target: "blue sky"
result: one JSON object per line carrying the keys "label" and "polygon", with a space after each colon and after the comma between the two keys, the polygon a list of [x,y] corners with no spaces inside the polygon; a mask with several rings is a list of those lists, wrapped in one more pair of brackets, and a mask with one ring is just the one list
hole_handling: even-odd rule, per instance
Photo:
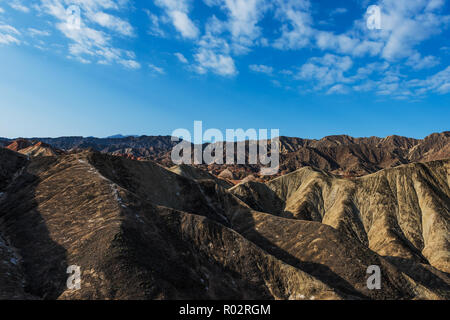
{"label": "blue sky", "polygon": [[[449,130],[450,106],[450,3],[444,0],[384,0],[376,1],[354,0],[317,1],[301,0],[139,0],[0,0],[0,136],[13,137],[84,135],[104,137],[118,133],[127,134],[168,135],[178,128],[193,130],[193,120],[202,120],[204,128],[255,128],[280,129],[280,135],[316,138],[334,134],[348,134],[354,136],[384,136],[395,134],[421,138],[433,132]],[[370,5],[377,5],[381,14],[380,29],[369,29],[366,21],[374,16],[366,12]]]}

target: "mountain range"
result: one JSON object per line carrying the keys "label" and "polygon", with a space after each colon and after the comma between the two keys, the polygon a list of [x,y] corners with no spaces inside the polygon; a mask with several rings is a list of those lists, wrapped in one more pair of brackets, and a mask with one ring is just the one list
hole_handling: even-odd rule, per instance
{"label": "mountain range", "polygon": [[[422,140],[393,136],[385,138],[354,138],[347,136],[334,136],[316,140],[280,137],[281,172],[275,177],[258,177],[258,166],[174,165],[167,156],[174,144],[169,137],[131,137],[116,139],[70,137],[51,139],[2,139],[4,148],[0,148],[0,299],[306,299],[450,299],[450,132],[431,134]],[[81,289],[67,289],[67,267],[74,265],[81,268]],[[369,266],[379,266],[381,273],[381,289],[370,289],[367,284]]]}
{"label": "mountain range", "polygon": [[[415,162],[447,159],[450,154],[450,131],[439,133],[434,133],[422,139],[417,139],[399,136],[356,138],[344,135],[330,136],[318,140],[287,137],[280,137],[280,168],[277,177],[307,166],[318,168],[337,175],[357,177],[376,172],[382,169]],[[170,136],[130,136],[122,138],[65,137],[55,138],[36,138],[11,140],[0,137],[0,145],[6,146],[13,144],[12,149],[18,151],[13,141],[19,141],[32,143],[41,142],[54,148],[67,152],[90,149],[109,154],[121,156],[137,160],[152,160],[169,168],[174,165],[171,159],[172,148],[180,142],[174,142]],[[229,180],[237,182],[251,175],[266,181],[274,177],[258,177],[261,165],[209,165],[204,164],[196,166],[217,176],[226,169],[231,172]],[[206,148],[209,144],[203,144],[202,149]]]}

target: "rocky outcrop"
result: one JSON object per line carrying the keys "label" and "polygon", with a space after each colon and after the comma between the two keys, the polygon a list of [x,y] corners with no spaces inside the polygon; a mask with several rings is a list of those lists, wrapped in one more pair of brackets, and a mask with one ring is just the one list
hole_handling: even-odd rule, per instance
{"label": "rocky outcrop", "polygon": [[35,141],[24,139],[16,139],[5,148],[13,151],[18,152],[29,157],[48,156],[52,156],[59,155],[64,153],[64,151],[60,150],[40,141]]}
{"label": "rocky outcrop", "polygon": [[53,156],[64,153],[62,151],[54,148],[49,145],[42,142],[38,142],[26,148],[20,149],[18,152],[25,155],[29,157],[49,156]]}
{"label": "rocky outcrop", "polygon": [[32,142],[28,140],[24,139],[16,139],[18,140],[14,140],[13,142],[6,146],[7,149],[18,152],[19,151],[26,148],[31,146],[32,144]]}

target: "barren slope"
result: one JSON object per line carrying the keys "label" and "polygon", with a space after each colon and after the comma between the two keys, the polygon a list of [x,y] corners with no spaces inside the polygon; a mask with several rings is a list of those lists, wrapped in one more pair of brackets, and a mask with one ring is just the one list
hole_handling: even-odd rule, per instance
{"label": "barren slope", "polygon": [[[5,190],[7,197],[0,205],[1,226],[5,235],[22,257],[19,266],[24,268],[26,276],[26,291],[42,298],[122,299],[143,298],[152,299],[185,298],[275,298],[286,299],[293,295],[316,296],[320,298],[340,298],[333,290],[315,278],[271,256],[235,232],[208,218],[152,204],[149,200],[162,204],[177,197],[176,192],[187,193],[194,187],[200,188],[195,182],[172,173],[154,164],[129,161],[119,164],[114,161],[123,159],[84,154],[54,158],[40,158],[31,161],[22,175]],[[172,179],[170,186],[180,188],[164,197],[156,185],[153,190],[145,188],[156,181],[135,190],[139,192],[150,192],[151,199],[142,199],[100,174],[90,162],[97,164],[106,174],[112,164],[116,164],[113,170],[130,170],[134,175],[147,171],[155,178]],[[82,290],[74,291],[65,289],[67,265],[80,265],[82,271]],[[207,213],[210,208],[199,190],[191,201],[174,203],[176,207],[203,211],[214,218],[215,212]],[[217,215],[219,221],[225,219]]]}
{"label": "barren slope", "polygon": [[[264,184],[252,183],[244,183],[234,187],[230,191],[255,209],[290,218],[320,222],[333,227],[342,233],[357,240],[382,256],[387,258],[419,281],[424,282],[430,281],[444,293],[448,288],[448,277],[446,273],[450,272],[450,245],[449,240],[450,202],[449,175],[450,160],[406,165],[381,171],[361,178],[345,179],[328,174],[319,170],[304,168]],[[273,199],[266,204],[259,199]]]}
{"label": "barren slope", "polygon": [[[430,266],[433,279],[411,278],[409,270],[403,270],[367,247],[366,243],[353,235],[354,230],[371,237],[366,225],[374,227],[374,223],[360,222],[359,229],[340,216],[337,203],[332,215],[327,218],[328,206],[334,204],[325,188],[315,201],[323,204],[317,207],[317,221],[278,217],[289,203],[290,212],[283,214],[294,218],[309,217],[295,194],[308,194],[307,188],[300,190],[308,179],[320,189],[322,184],[331,187],[336,180],[352,184],[355,191],[365,187],[364,181],[349,181],[306,169],[275,180],[254,192],[259,195],[269,192],[277,201],[257,201],[260,211],[253,210],[236,196],[240,187],[228,191],[211,179],[192,179],[176,174],[153,162],[143,162],[89,152],[67,155],[33,158],[25,163],[23,169],[0,190],[6,194],[0,204],[0,228],[3,238],[20,257],[16,269],[18,274],[23,270],[26,293],[42,298],[79,299],[173,299],[177,298],[244,299],[336,299],[340,298],[405,299],[424,298],[435,299],[449,297],[442,274]],[[383,277],[383,290],[368,290],[366,286],[366,268],[373,264],[380,265]],[[67,277],[66,270],[68,265],[79,265],[82,271],[82,288],[78,292],[65,287]],[[443,244],[440,236],[432,233],[430,247],[441,250],[434,263],[442,263]],[[0,157],[0,164],[12,155],[8,153]]]}

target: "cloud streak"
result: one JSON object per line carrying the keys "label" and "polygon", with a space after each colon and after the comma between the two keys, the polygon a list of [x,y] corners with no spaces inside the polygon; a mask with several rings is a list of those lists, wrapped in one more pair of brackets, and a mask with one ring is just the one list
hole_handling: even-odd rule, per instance
{"label": "cloud streak", "polygon": [[0,24],[0,44],[6,45],[15,44],[20,44],[21,42],[18,38],[21,34],[17,29],[10,25],[2,24]]}
{"label": "cloud streak", "polygon": [[197,27],[194,23],[189,17],[190,5],[190,1],[186,0],[155,0],[155,4],[164,10],[166,16],[171,22],[177,31],[181,34],[183,38],[194,39],[198,37],[199,31]]}

